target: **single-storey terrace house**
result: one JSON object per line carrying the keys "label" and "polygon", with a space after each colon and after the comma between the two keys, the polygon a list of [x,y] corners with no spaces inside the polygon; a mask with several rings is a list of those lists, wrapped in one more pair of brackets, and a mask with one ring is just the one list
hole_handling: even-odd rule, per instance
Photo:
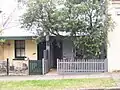
{"label": "single-storey terrace house", "polygon": [[[50,50],[48,51],[48,55],[49,59],[48,62],[49,68],[57,68],[57,58],[62,58],[63,54],[65,58],[66,57],[70,57],[70,59],[73,55],[72,48],[72,42],[69,40],[65,40],[61,41],[57,40],[57,38],[51,36],[50,39],[52,42],[47,45],[46,41],[43,41],[39,43],[36,43],[36,41],[34,39],[36,36],[33,34],[24,30],[20,29],[20,30],[17,28],[12,28],[9,30],[4,30],[1,36],[0,37],[1,40],[6,40],[0,43],[0,60],[7,60],[5,59],[9,58],[10,64],[11,65],[15,62],[20,62],[26,60],[41,60],[41,62],[44,56],[44,49],[45,51],[48,47]],[[59,43],[59,45],[55,45],[57,44]]]}
{"label": "single-storey terrace house", "polygon": [[[5,40],[5,41],[0,43],[0,60],[7,60],[5,59],[9,58],[10,64],[11,67],[16,62],[22,62],[28,60],[38,60],[42,61],[43,58],[47,60],[47,61],[44,66],[44,67],[41,65],[40,64],[41,68],[44,68],[46,73],[52,68],[56,68],[58,70],[59,68],[57,67],[64,67],[62,66],[69,67],[71,66],[64,64],[66,65],[60,66],[62,65],[58,63],[57,59],[61,59],[65,58],[70,59],[67,61],[71,61],[69,60],[73,59],[73,47],[72,42],[71,40],[67,38],[62,40],[56,37],[52,36],[49,37],[49,38],[38,43],[37,44],[34,38],[37,37],[33,34],[27,31],[20,29],[20,31],[17,27],[16,29],[12,28],[11,30],[4,30],[1,36],[0,37],[1,40]],[[104,68],[106,67],[103,65],[104,66],[100,66],[103,64],[99,65],[98,64],[98,69],[102,69],[100,70],[103,71],[107,71],[107,67],[106,70]],[[85,68],[85,66],[83,65],[77,65],[76,68],[79,66],[82,66],[78,68],[80,69]],[[92,66],[86,65],[89,66],[89,69],[92,69]],[[104,64],[104,61],[102,63]],[[80,64],[82,64],[81,62]],[[17,63],[16,65],[18,65]],[[72,70],[74,70],[73,68]],[[80,72],[82,72],[81,70]],[[43,62],[42,63],[43,65]]]}
{"label": "single-storey terrace house", "polygon": [[21,30],[22,31],[17,30],[17,33],[15,29],[15,32],[13,27],[13,30],[5,30],[1,36],[0,35],[0,39],[4,40],[5,41],[1,42],[0,47],[1,45],[0,50],[0,60],[6,60],[4,59],[9,58],[11,60],[21,60],[28,56],[29,56],[30,59],[35,59],[36,61],[37,57],[37,50],[36,52],[37,48],[36,44],[33,40],[32,42],[32,38],[35,36],[31,34]]}

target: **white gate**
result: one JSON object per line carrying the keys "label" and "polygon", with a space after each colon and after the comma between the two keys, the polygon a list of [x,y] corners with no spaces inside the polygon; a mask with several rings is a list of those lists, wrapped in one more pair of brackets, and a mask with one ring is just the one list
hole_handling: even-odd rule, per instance
{"label": "white gate", "polygon": [[107,67],[108,69],[107,64],[107,59],[81,59],[73,60],[75,61],[68,59],[70,60],[64,59],[60,59],[62,60],[58,59],[57,62],[57,73],[60,74],[65,74],[74,73],[75,74],[83,72],[107,72]]}

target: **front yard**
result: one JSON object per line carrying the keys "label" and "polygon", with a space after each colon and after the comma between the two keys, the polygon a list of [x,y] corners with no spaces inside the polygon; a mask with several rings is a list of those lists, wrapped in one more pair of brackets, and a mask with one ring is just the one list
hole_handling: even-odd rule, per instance
{"label": "front yard", "polygon": [[86,78],[84,79],[69,79],[53,80],[33,80],[29,81],[31,80],[25,81],[0,81],[0,90],[62,90],[64,88],[70,89],[73,88],[89,88],[104,87],[112,87],[116,86],[114,81],[110,78],[88,78],[90,79]]}

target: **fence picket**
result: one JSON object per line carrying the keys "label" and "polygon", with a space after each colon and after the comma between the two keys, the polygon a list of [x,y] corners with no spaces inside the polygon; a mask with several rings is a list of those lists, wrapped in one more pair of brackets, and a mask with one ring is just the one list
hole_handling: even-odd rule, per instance
{"label": "fence picket", "polygon": [[73,73],[88,72],[104,72],[108,69],[107,68],[106,64],[107,66],[106,62],[108,61],[104,61],[108,59],[80,59],[82,60],[78,59],[73,61],[74,60],[63,60],[65,59],[61,60],[63,59],[59,60],[58,58],[57,63],[57,71],[60,75],[61,74],[65,73],[63,74],[68,73]]}

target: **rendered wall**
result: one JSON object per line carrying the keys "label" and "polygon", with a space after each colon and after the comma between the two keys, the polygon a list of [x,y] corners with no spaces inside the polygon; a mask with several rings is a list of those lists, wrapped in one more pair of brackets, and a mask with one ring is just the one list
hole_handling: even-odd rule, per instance
{"label": "rendered wall", "polygon": [[29,59],[33,60],[37,60],[37,43],[36,45],[35,41],[30,40],[26,40],[25,45],[25,54]]}
{"label": "rendered wall", "polygon": [[115,22],[115,27],[113,31],[108,33],[108,39],[109,41],[108,48],[107,52],[108,50],[107,54],[108,60],[108,71],[110,72],[118,70],[120,70],[120,14],[119,17],[116,13],[116,9],[115,8],[119,7],[120,9],[120,5],[118,2],[117,4],[113,3],[110,7],[110,12],[112,15],[112,17]]}
{"label": "rendered wall", "polygon": [[[14,44],[14,40],[10,40],[6,41],[2,49],[0,46],[0,60],[6,60],[8,58],[11,60],[15,59],[15,51]],[[37,46],[35,42],[36,41],[29,40],[25,40],[25,56],[32,60],[37,60]]]}
{"label": "rendered wall", "polygon": [[74,57],[73,56],[73,54],[72,49],[73,51],[72,41],[65,39],[63,41],[63,57],[70,58]]}

